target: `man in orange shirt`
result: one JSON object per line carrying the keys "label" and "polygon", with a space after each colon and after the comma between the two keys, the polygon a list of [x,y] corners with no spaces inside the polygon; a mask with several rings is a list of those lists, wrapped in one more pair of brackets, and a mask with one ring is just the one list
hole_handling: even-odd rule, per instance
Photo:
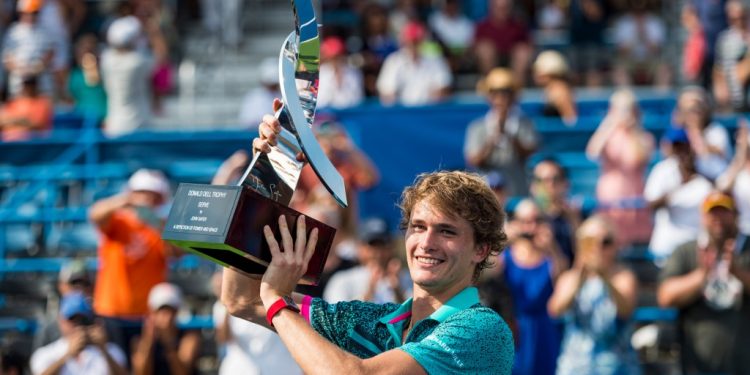
{"label": "man in orange shirt", "polygon": [[42,132],[50,130],[52,125],[53,111],[53,103],[48,97],[39,93],[38,86],[38,75],[29,73],[22,76],[21,81],[22,84],[20,93],[14,98],[4,105],[0,114],[0,128],[2,131],[2,140],[6,142],[27,140],[35,132]]}
{"label": "man in orange shirt", "polygon": [[160,171],[142,169],[131,175],[124,193],[103,199],[94,203],[89,211],[89,218],[97,227],[102,235],[98,251],[99,263],[94,293],[94,309],[97,314],[119,329],[122,339],[121,347],[129,354],[132,337],[140,332],[142,319],[148,312],[147,299],[152,287],[167,280],[167,258],[175,254],[174,248],[161,240],[161,231],[164,221],[156,214],[156,209],[167,201],[170,195],[170,184]]}

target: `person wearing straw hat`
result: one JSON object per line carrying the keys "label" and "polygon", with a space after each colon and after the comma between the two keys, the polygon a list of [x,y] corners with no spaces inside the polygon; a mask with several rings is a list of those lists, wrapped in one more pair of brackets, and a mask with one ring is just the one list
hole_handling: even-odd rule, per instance
{"label": "person wearing straw hat", "polygon": [[507,191],[510,196],[528,194],[528,188],[525,167],[526,158],[536,149],[538,142],[538,136],[532,124],[521,112],[516,101],[521,91],[518,82],[510,70],[503,68],[495,68],[478,84],[478,92],[486,96],[490,106],[488,113],[483,117],[472,122],[467,129],[464,147],[464,154],[467,166],[483,172],[497,171],[506,176],[512,176],[507,185]]}

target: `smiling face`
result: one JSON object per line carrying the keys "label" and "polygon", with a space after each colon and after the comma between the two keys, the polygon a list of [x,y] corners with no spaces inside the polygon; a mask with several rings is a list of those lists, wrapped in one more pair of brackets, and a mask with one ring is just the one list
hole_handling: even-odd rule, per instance
{"label": "smiling face", "polygon": [[440,211],[425,198],[414,205],[407,228],[405,241],[407,261],[412,279],[415,285],[415,291],[420,290],[433,294],[450,293],[456,293],[472,284],[474,273],[477,265],[487,257],[489,249],[485,246],[480,247],[476,245],[471,224],[465,219],[446,214]]}

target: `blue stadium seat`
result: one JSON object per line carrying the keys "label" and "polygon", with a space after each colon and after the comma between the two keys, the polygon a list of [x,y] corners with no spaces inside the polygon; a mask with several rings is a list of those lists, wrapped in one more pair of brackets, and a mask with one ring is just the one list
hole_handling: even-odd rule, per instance
{"label": "blue stadium seat", "polygon": [[35,247],[36,243],[36,236],[34,231],[29,224],[6,224],[3,229],[4,235],[4,248],[6,252],[15,253],[26,252]]}
{"label": "blue stadium seat", "polygon": [[58,252],[63,255],[84,254],[94,255],[96,251],[99,241],[99,236],[95,228],[87,222],[77,223],[58,225],[53,225],[46,238],[46,247],[56,253]]}

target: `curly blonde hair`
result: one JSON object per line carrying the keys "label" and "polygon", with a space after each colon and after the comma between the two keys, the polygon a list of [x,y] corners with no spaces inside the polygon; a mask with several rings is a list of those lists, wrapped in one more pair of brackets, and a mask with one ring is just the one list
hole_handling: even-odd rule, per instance
{"label": "curly blonde hair", "polygon": [[504,231],[505,214],[497,198],[484,179],[478,174],[459,171],[440,171],[417,175],[414,183],[403,191],[399,207],[402,212],[400,228],[406,231],[415,205],[421,201],[426,200],[444,214],[465,219],[469,222],[473,230],[474,240],[476,244],[480,246],[485,245],[489,247],[489,252],[486,258],[476,266],[474,273],[474,282],[478,279],[483,269],[492,267],[493,263],[492,259],[499,254],[506,247],[507,237]]}

